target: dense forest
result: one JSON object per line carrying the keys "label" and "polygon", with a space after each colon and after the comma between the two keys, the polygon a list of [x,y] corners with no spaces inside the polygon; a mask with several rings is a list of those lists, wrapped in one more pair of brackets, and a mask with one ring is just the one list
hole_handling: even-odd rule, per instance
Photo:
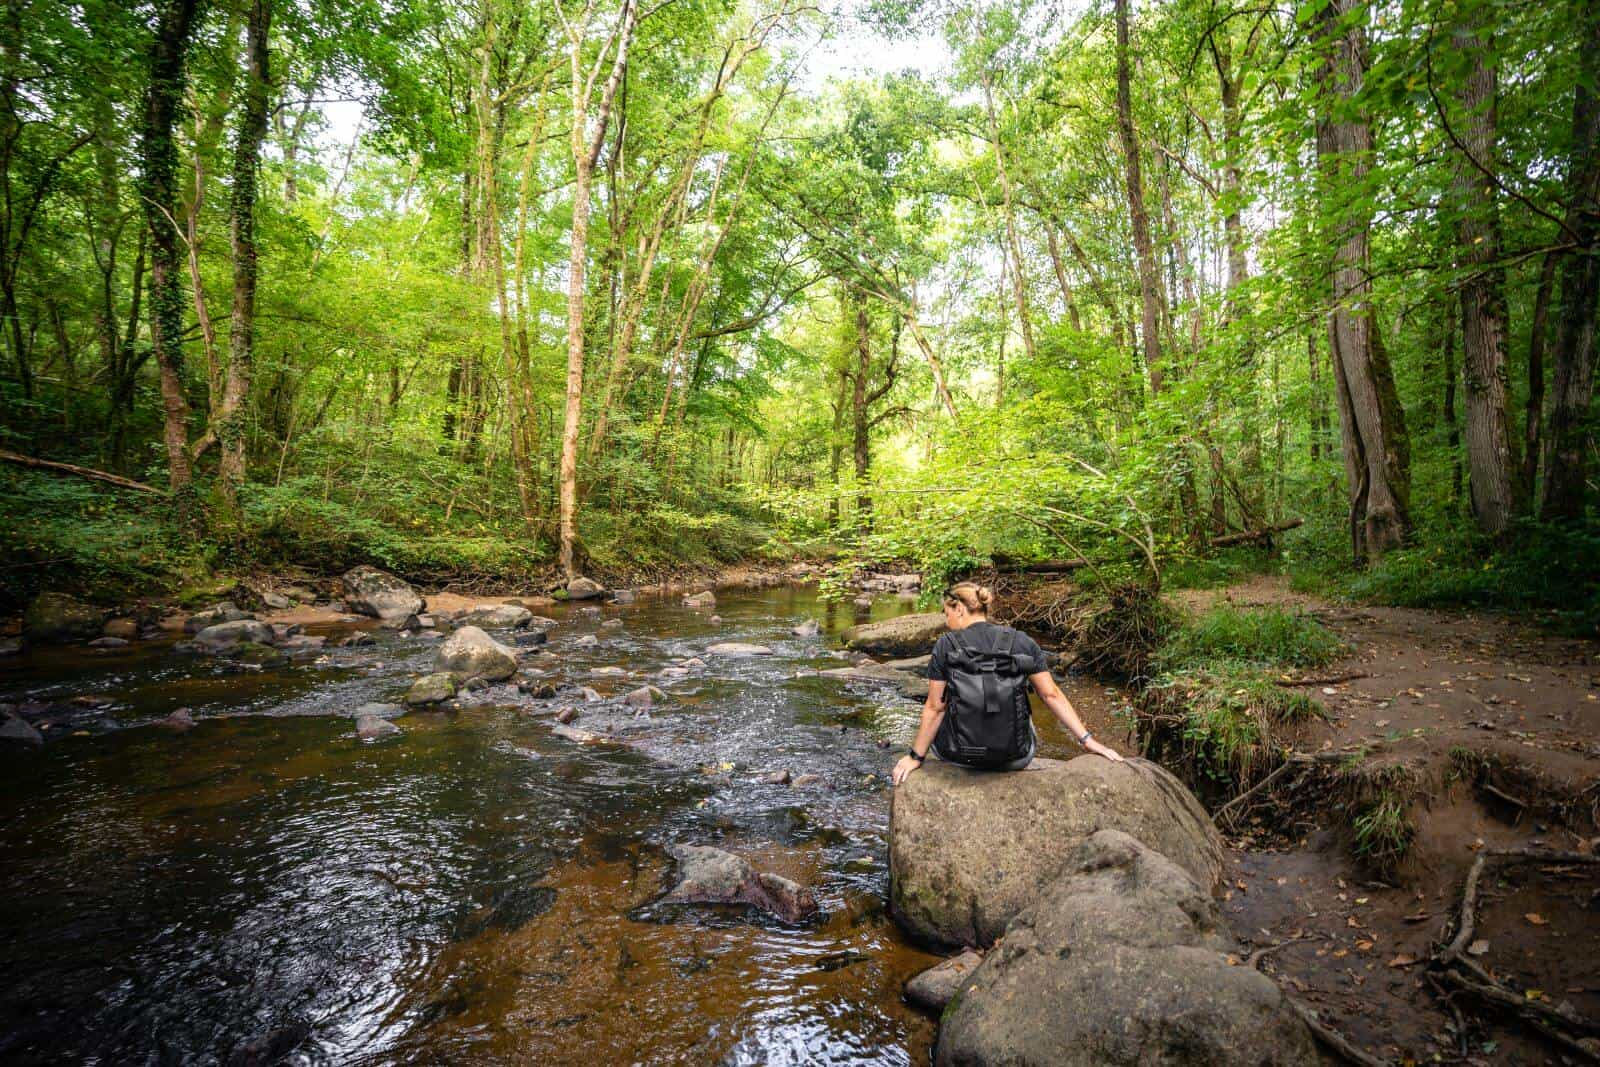
{"label": "dense forest", "polygon": [[[1001,559],[1074,561],[1108,581],[1127,569],[1205,576],[1273,552],[1302,578],[1392,600],[1554,609],[1588,629],[1600,612],[1593,387],[1600,242],[1600,3],[1319,0],[1278,8],[1205,0],[1077,5],[936,2],[828,10],[790,0],[722,2],[378,0],[10,0],[0,36],[0,435],[6,600],[64,584],[147,591],[240,566],[334,569],[368,560],[425,580],[638,574],[768,553],[911,560],[940,577]],[[842,48],[902,56],[926,59],[913,70],[822,68]]]}

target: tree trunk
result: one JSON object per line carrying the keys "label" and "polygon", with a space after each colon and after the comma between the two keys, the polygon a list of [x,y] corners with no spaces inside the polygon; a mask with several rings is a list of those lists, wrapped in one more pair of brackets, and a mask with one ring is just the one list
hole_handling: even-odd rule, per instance
{"label": "tree trunk", "polygon": [[1566,226],[1576,247],[1566,253],[1560,269],[1560,296],[1551,394],[1542,459],[1543,470],[1539,514],[1545,520],[1575,520],[1582,517],[1586,503],[1586,428],[1593,387],[1597,298],[1600,294],[1600,94],[1600,4],[1580,4],[1585,20],[1576,46],[1582,64],[1573,106],[1572,156],[1569,162]]}
{"label": "tree trunk", "polygon": [[1073,330],[1082,333],[1083,326],[1072,288],[1069,283],[1060,252],[1058,238],[1053,228],[1046,224],[1045,229],[1048,248],[1057,280],[1060,287],[1069,321]]}
{"label": "tree trunk", "polygon": [[1014,295],[1025,351],[1031,362],[1037,354],[1026,290],[1026,279],[1021,243],[1017,228],[1013,190],[1007,169],[998,120],[993,101],[992,82],[986,67],[983,77],[983,89],[990,134],[994,149],[998,177],[1002,192],[1008,244],[1013,263],[1011,274]]}
{"label": "tree trunk", "polygon": [[1444,363],[1444,379],[1442,405],[1442,416],[1447,428],[1447,447],[1451,464],[1451,501],[1453,505],[1458,504],[1461,497],[1463,477],[1460,443],[1460,430],[1456,407],[1457,376],[1455,354],[1455,344],[1456,330],[1451,316],[1446,314],[1443,343]]}
{"label": "tree trunk", "polygon": [[584,77],[583,44],[589,21],[587,17],[571,37],[572,118],[571,145],[575,169],[575,181],[570,246],[567,320],[567,371],[562,446],[558,476],[559,562],[568,581],[578,576],[576,556],[577,459],[582,413],[582,391],[585,357],[584,317],[585,275],[592,176],[605,135],[622,72],[625,68],[637,12],[635,0],[624,0],[622,21],[616,33],[616,54],[595,115],[595,130],[591,135],[589,109],[594,79]]}
{"label": "tree trunk", "polygon": [[1548,339],[1548,314],[1559,258],[1555,252],[1548,252],[1543,260],[1532,312],[1529,336],[1527,368],[1527,395],[1525,409],[1523,462],[1519,488],[1525,509],[1531,509],[1534,498],[1542,442],[1541,437],[1545,389],[1544,355]]}
{"label": "tree trunk", "polygon": [[183,303],[177,234],[175,230],[177,152],[173,134],[185,89],[185,59],[195,27],[197,0],[166,0],[160,6],[149,56],[149,80],[141,140],[141,196],[151,243],[149,300],[153,351],[159,367],[163,407],[163,436],[168,458],[170,490],[176,495],[185,493],[192,481],[187,439],[188,404],[183,391],[182,370]]}
{"label": "tree trunk", "polygon": [[247,82],[235,149],[231,208],[234,287],[230,331],[230,359],[217,432],[221,447],[219,463],[220,488],[230,512],[237,507],[237,491],[246,475],[246,440],[243,411],[250,387],[254,353],[254,317],[258,270],[255,222],[261,146],[267,129],[270,82],[268,44],[272,11],[269,0],[252,0],[247,23]]}
{"label": "tree trunk", "polygon": [[1510,522],[1514,505],[1512,475],[1514,468],[1506,410],[1506,311],[1503,270],[1500,266],[1500,229],[1493,177],[1496,164],[1497,70],[1489,56],[1491,43],[1487,29],[1471,24],[1458,27],[1452,38],[1457,51],[1470,58],[1470,70],[1456,97],[1462,113],[1454,190],[1459,201],[1458,244],[1462,265],[1469,273],[1461,287],[1462,364],[1465,393],[1465,428],[1473,514],[1481,531],[1493,537],[1501,537]]}
{"label": "tree trunk", "polygon": [[1115,0],[1117,84],[1116,89],[1117,126],[1125,158],[1125,182],[1140,289],[1142,317],[1141,337],[1144,360],[1149,374],[1152,393],[1160,394],[1163,383],[1162,358],[1160,332],[1163,315],[1161,288],[1144,200],[1140,155],[1131,112],[1129,0]]}
{"label": "tree trunk", "polygon": [[1334,0],[1321,12],[1319,38],[1325,53],[1322,74],[1323,91],[1329,98],[1318,121],[1317,144],[1324,195],[1342,204],[1334,228],[1335,245],[1332,261],[1332,306],[1329,317],[1330,353],[1335,372],[1351,508],[1350,519],[1354,552],[1361,560],[1399,546],[1409,534],[1408,499],[1409,455],[1403,416],[1372,311],[1369,260],[1370,201],[1364,191],[1372,150],[1371,129],[1354,104],[1364,79],[1365,24],[1351,20],[1361,0]]}
{"label": "tree trunk", "polygon": [[871,351],[870,320],[865,293],[853,286],[849,288],[850,303],[854,314],[854,339],[857,359],[852,384],[853,460],[857,490],[856,505],[856,525],[863,531],[870,530],[872,501],[864,486],[870,470],[870,434],[868,384],[871,373]]}

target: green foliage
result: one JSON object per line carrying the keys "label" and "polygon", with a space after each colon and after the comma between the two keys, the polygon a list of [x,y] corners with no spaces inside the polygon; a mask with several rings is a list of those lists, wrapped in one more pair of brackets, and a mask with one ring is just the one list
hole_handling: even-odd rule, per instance
{"label": "green foliage", "polygon": [[1354,816],[1351,825],[1354,837],[1352,849],[1356,856],[1379,870],[1392,870],[1408,853],[1415,834],[1415,827],[1409,816],[1409,804],[1405,797],[1392,790],[1384,789],[1368,800]]}
{"label": "green foliage", "polygon": [[1157,659],[1166,669],[1184,669],[1219,661],[1267,669],[1321,667],[1337,658],[1345,649],[1336,636],[1311,617],[1301,612],[1274,606],[1261,608],[1239,608],[1221,604],[1182,624]]}

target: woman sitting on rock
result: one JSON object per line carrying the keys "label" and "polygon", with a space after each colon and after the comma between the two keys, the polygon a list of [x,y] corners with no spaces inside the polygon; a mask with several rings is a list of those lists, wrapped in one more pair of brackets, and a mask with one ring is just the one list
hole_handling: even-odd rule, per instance
{"label": "woman sitting on rock", "polygon": [[1027,693],[1029,684],[1084,749],[1118,762],[1124,758],[1092,737],[1047,668],[1043,652],[1034,640],[1014,629],[990,622],[987,616],[994,597],[990,588],[964,581],[945,591],[942,608],[949,631],[936,641],[929,666],[929,689],[917,734],[909,753],[898,762],[891,776],[896,787],[924,762],[930,747],[942,760],[976,768],[1011,771],[1023,769],[1033,760],[1037,744]]}

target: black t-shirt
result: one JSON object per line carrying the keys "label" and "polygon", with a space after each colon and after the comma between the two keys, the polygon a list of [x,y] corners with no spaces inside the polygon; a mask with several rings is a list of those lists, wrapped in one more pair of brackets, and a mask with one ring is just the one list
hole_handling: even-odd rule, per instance
{"label": "black t-shirt", "polygon": [[[1012,649],[1016,663],[1025,676],[1048,670],[1043,651],[1033,639],[1020,631],[1015,631]],[[962,639],[968,647],[980,653],[995,651],[1006,628],[990,622],[973,622],[961,631]],[[949,682],[949,659],[954,649],[954,637],[948,632],[937,640],[933,649],[927,674],[930,680]]]}

